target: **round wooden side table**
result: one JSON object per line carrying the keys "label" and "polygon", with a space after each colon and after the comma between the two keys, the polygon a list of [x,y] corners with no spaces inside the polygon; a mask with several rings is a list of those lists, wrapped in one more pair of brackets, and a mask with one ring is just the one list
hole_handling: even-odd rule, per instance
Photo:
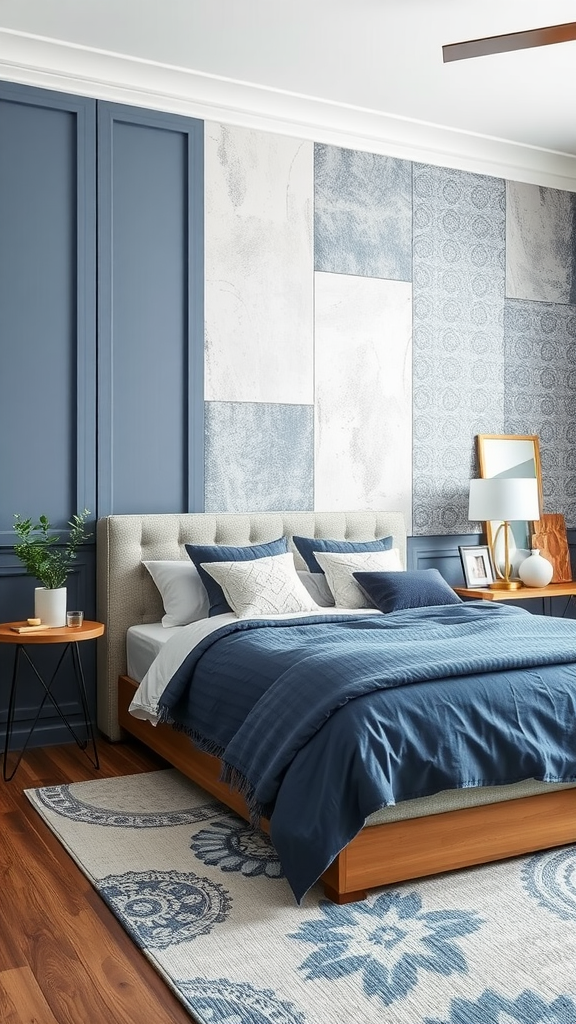
{"label": "round wooden side table", "polygon": [[[95,768],[100,769],[95,734],[90,715],[84,676],[78,644],[83,641],[94,639],[103,635],[105,627],[103,623],[86,620],[78,627],[53,627],[38,628],[28,632],[17,632],[14,627],[26,626],[25,622],[0,623],[0,643],[15,644],[15,657],[9,696],[8,712],[3,760],[3,777],[6,782],[12,779],[21,761],[46,702],[50,702],[79,747],[84,750]],[[13,729],[20,664],[22,656],[27,660],[44,691],[34,719],[12,770],[8,773],[8,758]],[[68,652],[70,653],[83,712],[87,738],[83,740],[79,737],[59,705],[52,692],[53,684]],[[49,680],[45,680],[35,664],[28,649],[29,647],[48,644],[61,644],[63,648],[56,666]],[[92,746],[93,757],[87,751],[89,741]]]}

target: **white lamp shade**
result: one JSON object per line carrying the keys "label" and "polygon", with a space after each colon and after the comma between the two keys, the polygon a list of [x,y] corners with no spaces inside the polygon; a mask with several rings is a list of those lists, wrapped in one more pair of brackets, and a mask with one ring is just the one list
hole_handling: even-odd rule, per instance
{"label": "white lamp shade", "polygon": [[537,479],[533,478],[519,478],[496,477],[485,479],[474,479],[470,480],[469,505],[469,519],[473,521],[509,521],[520,520],[531,521],[540,519],[540,511]]}

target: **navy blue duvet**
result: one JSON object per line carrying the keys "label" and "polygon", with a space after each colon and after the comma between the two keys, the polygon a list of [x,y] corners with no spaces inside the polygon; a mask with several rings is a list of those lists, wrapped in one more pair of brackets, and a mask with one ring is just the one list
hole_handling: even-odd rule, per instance
{"label": "navy blue duvet", "polygon": [[300,900],[338,853],[362,827],[367,816],[380,807],[454,788],[501,785],[531,778],[549,782],[576,781],[576,622],[535,616],[519,608],[485,602],[470,602],[458,605],[401,611],[386,615],[323,616],[286,620],[240,620],[222,626],[194,648],[166,687],[160,705],[161,717],[188,733],[198,746],[223,758],[225,778],[245,793],[254,815],[269,816],[271,836],[296,899]]}

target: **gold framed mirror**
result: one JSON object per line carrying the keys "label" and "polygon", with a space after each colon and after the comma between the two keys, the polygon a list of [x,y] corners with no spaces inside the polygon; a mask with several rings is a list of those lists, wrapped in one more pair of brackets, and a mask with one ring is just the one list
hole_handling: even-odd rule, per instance
{"label": "gold framed mirror", "polygon": [[[481,478],[505,477],[537,479],[538,499],[540,517],[543,511],[543,499],[539,439],[537,435],[514,435],[480,434],[476,436],[479,465],[479,474]],[[512,572],[516,576],[519,565],[530,553],[534,528],[534,522],[515,521],[510,524],[513,538],[510,554]],[[498,537],[495,551],[493,545],[497,530],[500,524],[496,522],[486,522],[485,526],[487,542],[493,552],[493,556],[496,567],[501,573],[504,563],[504,549]]]}

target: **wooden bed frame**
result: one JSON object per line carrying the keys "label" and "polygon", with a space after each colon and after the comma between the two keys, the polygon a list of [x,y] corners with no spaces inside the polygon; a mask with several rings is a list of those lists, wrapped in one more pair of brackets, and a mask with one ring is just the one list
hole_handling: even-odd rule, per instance
{"label": "wooden bed frame", "polygon": [[[98,522],[98,618],[108,626],[98,650],[99,727],[112,739],[120,739],[123,730],[142,741],[180,771],[245,818],[249,817],[244,799],[220,780],[220,760],[195,749],[184,734],[134,718],[127,712],[137,684],[126,675],[125,636],[128,625],[159,620],[163,614],[159,596],[141,561],[148,558],[185,557],[184,543],[259,543],[286,534],[372,539],[390,533],[405,558],[405,537],[401,515],[394,513],[353,513],[330,514],[310,513],[205,514],[109,517]],[[321,876],[327,896],[339,904],[363,899],[370,888],[576,842],[576,787],[534,795],[365,827]]]}

